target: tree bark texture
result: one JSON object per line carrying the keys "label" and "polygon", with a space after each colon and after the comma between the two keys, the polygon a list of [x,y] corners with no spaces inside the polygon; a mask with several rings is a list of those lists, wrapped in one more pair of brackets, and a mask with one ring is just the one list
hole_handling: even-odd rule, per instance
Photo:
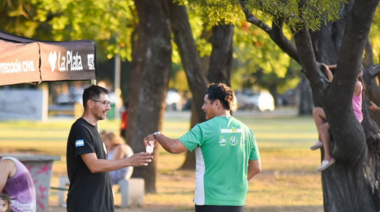
{"label": "tree bark texture", "polygon": [[309,81],[308,80],[305,76],[301,76],[301,80],[298,86],[299,94],[300,98],[299,102],[299,106],[298,115],[303,116],[311,115],[314,106],[313,105],[313,101],[312,94]]}
{"label": "tree bark texture", "polygon": [[[314,104],[324,108],[330,128],[332,156],[336,159],[336,163],[322,172],[322,182],[325,212],[356,212],[360,211],[371,212],[379,211],[379,205],[380,196],[378,179],[380,178],[379,147],[380,147],[379,130],[374,121],[369,117],[368,108],[368,95],[363,103],[362,108],[364,119],[361,124],[357,121],[352,108],[352,98],[356,81],[361,68],[361,60],[368,35],[379,0],[349,0],[343,6],[340,12],[340,19],[333,23],[329,23],[318,31],[310,33],[306,28],[295,33],[294,37],[297,51],[297,56],[287,53],[293,49],[286,46],[284,51],[302,65],[304,74],[309,80],[313,95]],[[338,65],[334,75],[334,80],[330,83],[322,72],[321,63]],[[259,23],[253,15],[245,9],[242,2],[243,10],[246,15],[246,20],[254,24]],[[370,86],[374,75],[369,77],[367,68],[364,73],[365,82]],[[274,30],[264,24],[257,25],[269,34]]]}
{"label": "tree bark texture", "polygon": [[[188,18],[186,6],[181,6],[171,0],[169,0],[168,3],[170,12],[171,28],[174,35],[174,40],[179,50],[181,59],[187,78],[190,90],[192,94],[192,109],[191,128],[197,123],[205,122],[205,115],[201,108],[204,100],[204,95],[208,82],[202,68],[201,58],[199,56]],[[180,169],[195,169],[195,153],[187,151],[185,160]]]}
{"label": "tree bark texture", "polygon": [[[195,152],[186,151],[186,156],[184,161],[180,168],[180,169],[185,170],[195,170],[196,164]],[[190,125],[190,129],[194,127],[198,122],[198,118],[195,104],[193,103],[192,102],[191,111],[191,116]]]}
{"label": "tree bark texture", "polygon": [[179,50],[182,64],[186,73],[187,78],[190,90],[192,94],[193,102],[195,105],[198,117],[199,122],[205,121],[205,117],[201,107],[203,105],[204,93],[207,87],[208,82],[203,72],[201,62],[193,36],[191,31],[190,24],[188,19],[187,10],[185,6],[181,6],[173,2],[173,0],[169,0],[168,2],[170,13],[171,28],[174,35],[174,40]]}
{"label": "tree bark texture", "polygon": [[213,26],[212,31],[213,33],[211,38],[212,48],[212,53],[210,58],[210,62],[209,69],[207,74],[207,78],[209,82],[224,83],[230,86],[231,71],[232,67],[233,57],[233,45],[234,25],[219,25],[217,26]]}
{"label": "tree bark texture", "polygon": [[[306,29],[295,36],[300,61],[311,84],[316,105],[323,106],[327,117],[333,139],[331,143],[332,153],[337,162],[329,168],[322,172],[322,182],[324,198],[324,208],[327,212],[350,211],[379,211],[378,170],[378,152],[371,147],[378,145],[379,141],[374,134],[377,128],[368,116],[368,104],[363,101],[363,113],[365,117],[361,125],[357,120],[352,110],[352,97],[357,76],[361,68],[361,60],[366,40],[378,0],[374,1],[349,1],[342,10],[342,18],[334,24],[329,24],[308,38]],[[337,64],[337,68],[334,74],[334,79],[331,84],[322,76],[310,54],[305,55],[309,48],[314,50],[315,60],[329,64]],[[307,45],[312,37],[312,49]],[[320,77],[310,77],[319,72]],[[375,138],[371,141],[370,137]]]}
{"label": "tree bark texture", "polygon": [[128,129],[126,139],[127,144],[134,148],[133,141],[134,131],[136,126],[136,122],[135,122],[139,106],[139,102],[140,90],[142,78],[142,71],[143,73],[146,57],[145,59],[146,45],[146,32],[145,28],[147,24],[146,19],[145,2],[143,1],[135,0],[135,6],[138,11],[138,16],[139,22],[133,37],[132,38],[132,67],[131,80],[127,83],[129,83],[129,87],[130,93],[128,97],[129,106],[128,109]]}
{"label": "tree bark texture", "polygon": [[[365,67],[370,67],[367,72],[369,72],[369,74],[366,74],[367,78],[366,81],[368,81],[368,83],[366,83],[366,91],[368,95],[368,98],[377,105],[380,105],[380,91],[378,83],[377,84],[376,80],[378,76],[377,73],[370,74],[373,72],[379,68],[378,66],[373,66],[373,51],[371,43],[369,39],[370,38],[367,38],[367,42],[365,48],[365,55],[363,63]],[[380,114],[379,112],[369,111],[369,114],[371,118],[375,121],[378,126],[380,126]],[[372,68],[373,70],[370,69]]]}
{"label": "tree bark texture", "polygon": [[[135,110],[135,125],[133,130],[132,147],[135,152],[139,152],[146,151],[142,141],[147,135],[159,130],[161,130],[163,117],[165,108],[165,99],[168,88],[169,77],[171,70],[171,53],[172,49],[171,44],[171,36],[169,22],[167,14],[167,6],[165,1],[157,0],[140,0],[135,2],[139,16],[146,20],[144,31],[146,47],[141,54],[145,54],[145,61],[141,64],[142,77],[138,101],[138,106]],[[146,167],[135,167],[133,177],[142,177],[145,181],[145,191],[149,193],[156,193],[156,163],[158,155],[155,150],[154,154],[155,160]]]}
{"label": "tree bark texture", "polygon": [[[232,61],[233,45],[232,41],[233,37],[233,25],[214,26],[213,29],[212,44],[213,48],[210,60],[208,72],[208,79],[206,79],[205,71],[194,40],[188,18],[186,6],[181,6],[171,0],[169,1],[170,16],[172,31],[174,35],[174,40],[179,49],[182,62],[188,81],[190,90],[193,96],[193,100],[191,124],[191,128],[197,123],[205,122],[205,114],[201,108],[204,100],[204,95],[208,82],[222,82],[230,85],[230,76],[232,65]],[[195,154],[187,151],[186,158],[181,168],[182,169],[195,169]]]}

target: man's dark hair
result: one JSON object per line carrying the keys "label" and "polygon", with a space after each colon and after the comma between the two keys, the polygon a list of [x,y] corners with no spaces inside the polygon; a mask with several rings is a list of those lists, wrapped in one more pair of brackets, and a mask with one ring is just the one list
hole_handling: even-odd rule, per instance
{"label": "man's dark hair", "polygon": [[210,83],[205,93],[206,94],[208,94],[208,98],[212,104],[217,98],[221,103],[224,109],[228,110],[232,110],[231,109],[233,105],[234,95],[230,87],[229,88],[226,84],[220,83]]}
{"label": "man's dark hair", "polygon": [[85,89],[84,90],[82,97],[84,109],[86,109],[87,106],[86,105],[88,100],[92,99],[95,100],[100,98],[100,94],[105,93],[103,94],[108,94],[109,92],[108,90],[100,86],[95,85],[91,85],[91,86]]}

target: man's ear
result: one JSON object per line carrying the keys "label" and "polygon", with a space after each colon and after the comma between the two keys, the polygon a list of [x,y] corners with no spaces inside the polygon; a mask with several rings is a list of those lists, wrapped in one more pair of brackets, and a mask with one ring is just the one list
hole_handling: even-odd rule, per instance
{"label": "man's ear", "polygon": [[217,106],[217,107],[221,105],[221,103],[219,99],[215,100],[215,106]]}
{"label": "man's ear", "polygon": [[89,109],[93,107],[93,102],[94,101],[88,100],[86,104],[87,104],[87,108],[89,108]]}

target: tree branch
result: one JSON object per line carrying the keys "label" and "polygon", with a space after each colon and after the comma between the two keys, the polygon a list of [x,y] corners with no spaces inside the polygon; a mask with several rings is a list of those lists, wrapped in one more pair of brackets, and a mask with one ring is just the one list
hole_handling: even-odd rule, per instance
{"label": "tree branch", "polygon": [[203,122],[205,118],[204,114],[201,108],[202,104],[203,104],[204,92],[206,90],[208,82],[206,77],[202,70],[202,66],[195,42],[191,30],[186,7],[180,5],[172,0],[168,0],[168,6],[170,11],[169,15],[170,21],[175,43],[177,44],[181,59],[187,78],[190,90],[193,96],[193,101],[196,108],[197,113],[199,122]]}
{"label": "tree branch", "polygon": [[274,42],[287,54],[293,59],[297,62],[300,63],[299,59],[297,55],[297,50],[295,46],[285,37],[282,30],[283,28],[283,20],[279,21],[280,25],[276,25],[273,21],[272,28],[268,25],[253,15],[251,11],[248,10],[244,1],[245,0],[239,0],[241,6],[246,18],[247,22],[251,23],[256,26],[260,28],[267,33]]}
{"label": "tree branch", "polygon": [[376,65],[369,66],[368,69],[368,73],[370,74],[371,78],[372,78],[380,74],[380,64],[376,64]]}
{"label": "tree branch", "polygon": [[320,72],[318,68],[319,66],[316,61],[315,59],[315,55],[313,49],[310,35],[308,30],[305,25],[304,28],[296,33],[295,33],[294,37],[297,47],[297,51],[300,62],[304,70],[304,73],[309,80],[312,86],[312,88],[322,88],[322,87],[325,82],[323,80],[327,78],[323,76],[322,72]]}
{"label": "tree branch", "polygon": [[295,46],[284,36],[283,31],[283,20],[278,20],[278,24],[277,24],[274,22],[273,21],[272,27],[272,31],[270,35],[271,39],[286,53],[293,59],[298,63],[300,63],[297,53],[297,50]]}
{"label": "tree branch", "polygon": [[364,66],[367,67],[373,65],[373,51],[372,44],[371,44],[369,36],[367,36],[367,41],[365,47],[365,56],[363,60]]}

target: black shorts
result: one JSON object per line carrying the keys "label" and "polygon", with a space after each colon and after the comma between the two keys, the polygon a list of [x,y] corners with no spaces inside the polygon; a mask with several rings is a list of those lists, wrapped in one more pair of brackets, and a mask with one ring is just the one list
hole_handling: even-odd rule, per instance
{"label": "black shorts", "polygon": [[210,205],[206,205],[198,206],[200,205],[195,205],[195,212],[244,212],[244,206],[220,206]]}

